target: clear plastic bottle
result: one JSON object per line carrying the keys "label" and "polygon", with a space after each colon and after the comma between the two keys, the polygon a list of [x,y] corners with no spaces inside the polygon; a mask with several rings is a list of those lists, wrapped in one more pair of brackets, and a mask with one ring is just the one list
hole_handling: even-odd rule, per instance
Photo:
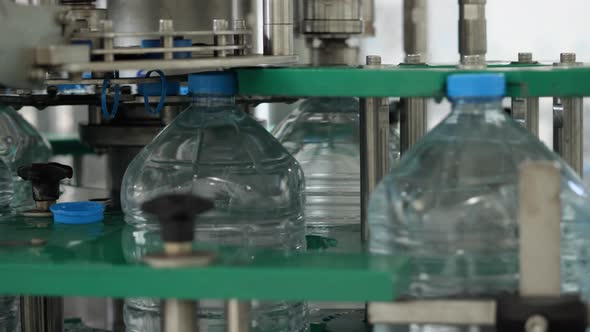
{"label": "clear plastic bottle", "polygon": [[[502,75],[488,74],[452,75],[448,82],[448,94],[453,103],[452,113],[405,154],[392,172],[383,180],[371,198],[369,216],[371,253],[405,255],[413,258],[414,272],[408,298],[471,297],[516,290],[518,278],[518,253],[517,190],[519,165],[526,160],[546,160],[559,162],[562,173],[562,286],[564,292],[587,291],[581,283],[588,259],[585,244],[590,237],[590,203],[588,193],[581,180],[562,160],[522,126],[504,113],[501,102],[505,92],[505,80]],[[413,326],[412,331],[478,331],[474,328],[455,328],[447,326]],[[407,331],[407,327],[399,327],[400,331]],[[388,327],[380,326],[381,332]]]}
{"label": "clear plastic bottle", "polygon": [[[359,101],[354,98],[326,98],[308,98],[296,106],[292,113],[272,132],[283,145],[299,162],[304,170],[306,181],[306,207],[305,211],[308,234],[321,236],[334,239],[338,242],[330,251],[360,251],[360,154]],[[399,133],[396,126],[392,125],[390,159],[399,157]]]}
{"label": "clear plastic bottle", "polygon": [[[14,297],[0,297],[0,332],[16,332],[19,323],[18,316],[18,298]],[[11,214],[11,209],[10,204],[12,200],[13,193],[12,189],[13,185],[12,174],[7,165],[0,158],[0,220]]]}
{"label": "clear plastic bottle", "polygon": [[52,154],[51,148],[49,144],[35,128],[30,124],[12,107],[0,105],[0,157],[10,169],[12,173],[14,185],[14,193],[11,206],[14,210],[25,209],[33,205],[31,190],[31,183],[23,180],[16,174],[18,167],[35,163],[43,163],[48,161]]}
{"label": "clear plastic bottle", "polygon": [[[158,228],[158,221],[140,210],[141,203],[167,193],[192,193],[214,200],[216,208],[200,217],[195,230],[196,243],[200,245],[241,247],[246,254],[248,249],[263,248],[275,249],[288,254],[304,250],[304,182],[303,173],[297,161],[259,124],[235,106],[234,99],[236,82],[232,73],[219,72],[190,75],[189,86],[194,97],[193,104],[160,133],[153,142],[144,148],[130,165],[123,179],[121,199],[126,221],[133,226],[154,230]],[[302,303],[274,302],[270,303],[255,303],[254,319],[257,330],[300,331],[307,329],[306,308]],[[159,302],[153,299],[127,299],[126,304],[127,331],[159,331]],[[223,324],[223,308],[220,303],[205,302],[199,315],[210,323],[204,330],[209,331]]]}
{"label": "clear plastic bottle", "polygon": [[9,215],[11,210],[10,207],[13,195],[13,191],[12,174],[10,170],[1,158],[0,160],[0,218],[6,215]]}

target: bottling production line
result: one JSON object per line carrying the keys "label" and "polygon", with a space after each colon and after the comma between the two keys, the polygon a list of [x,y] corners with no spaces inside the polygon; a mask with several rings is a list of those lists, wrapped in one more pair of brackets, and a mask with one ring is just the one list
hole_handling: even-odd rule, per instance
{"label": "bottling production line", "polygon": [[[460,72],[504,73],[507,81],[507,96],[512,98],[511,112],[535,135],[539,135],[539,97],[554,97],[554,149],[581,176],[583,171],[583,96],[590,96],[590,68],[578,62],[574,53],[563,53],[555,64],[537,63],[531,53],[519,53],[513,62],[486,63],[486,0],[459,0],[459,65],[433,65],[426,63],[426,0],[404,0],[404,63],[384,65],[378,55],[367,56],[365,62],[358,64],[359,50],[348,39],[376,34],[373,24],[374,4],[369,0],[227,0],[221,1],[109,0],[104,10],[90,0],[57,0],[25,5],[8,0],[0,0],[0,87],[0,104],[43,108],[60,105],[88,105],[88,122],[78,128],[83,148],[108,155],[111,206],[103,224],[72,227],[54,226],[50,218],[18,216],[0,224],[0,294],[21,296],[21,329],[28,332],[64,331],[63,296],[115,298],[150,297],[165,299],[163,332],[190,332],[198,330],[192,314],[200,299],[226,300],[227,332],[250,332],[250,299],[368,303],[366,320],[357,317],[355,323],[368,330],[372,324],[401,324],[418,323],[497,326],[498,331],[586,331],[589,310],[579,297],[560,295],[559,224],[559,171],[550,165],[535,162],[523,166],[520,181],[520,295],[486,299],[448,299],[395,302],[408,286],[411,267],[406,257],[371,256],[365,253],[339,254],[307,253],[287,258],[266,251],[244,266],[224,259],[229,253],[191,252],[179,258],[170,252],[151,256],[142,264],[128,263],[122,251],[123,216],[118,211],[122,178],[131,160],[191,101],[188,95],[167,95],[164,88],[154,96],[138,94],[137,85],[151,83],[186,85],[189,73],[232,68],[239,81],[238,103],[247,111],[258,104],[291,101],[306,97],[359,97],[361,102],[361,233],[358,240],[364,244],[368,238],[367,215],[369,195],[389,170],[389,97],[400,97],[400,126],[402,155],[427,132],[427,98],[444,98],[447,76]],[[318,332],[347,328],[331,326],[333,317],[310,329]],[[298,52],[309,54],[310,67],[298,65]],[[84,92],[73,94],[60,93],[71,86]],[[263,54],[255,54],[257,43],[262,42]],[[263,14],[259,20],[254,13],[259,5]],[[67,145],[74,154],[79,145]],[[120,320],[113,330],[121,331]],[[539,181],[546,186],[538,191]]]}

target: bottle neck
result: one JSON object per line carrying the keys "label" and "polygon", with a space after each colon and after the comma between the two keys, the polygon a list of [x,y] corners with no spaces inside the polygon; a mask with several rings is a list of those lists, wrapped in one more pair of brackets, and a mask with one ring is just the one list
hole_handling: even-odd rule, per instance
{"label": "bottle neck", "polygon": [[453,112],[492,112],[496,111],[499,112],[503,112],[502,98],[463,98],[453,100]]}
{"label": "bottle neck", "polygon": [[212,95],[192,94],[192,101],[193,105],[201,107],[217,107],[231,105],[235,105],[235,97],[232,95]]}

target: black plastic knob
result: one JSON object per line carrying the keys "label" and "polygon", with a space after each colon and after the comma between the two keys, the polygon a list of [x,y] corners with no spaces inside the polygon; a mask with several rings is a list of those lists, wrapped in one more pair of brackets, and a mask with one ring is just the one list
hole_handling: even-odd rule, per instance
{"label": "black plastic knob", "polygon": [[148,213],[158,217],[162,227],[162,238],[164,242],[192,242],[194,238],[194,222],[199,215],[214,208],[214,204],[212,201],[196,196],[188,194],[172,194],[162,196],[147,202],[142,205],[142,210]]}
{"label": "black plastic knob", "polygon": [[32,187],[33,199],[36,201],[57,201],[60,195],[59,184],[62,179],[68,178],[72,178],[73,174],[73,169],[69,166],[56,163],[45,163],[41,164],[34,164],[27,166],[18,167],[17,174],[23,179],[32,182]]}

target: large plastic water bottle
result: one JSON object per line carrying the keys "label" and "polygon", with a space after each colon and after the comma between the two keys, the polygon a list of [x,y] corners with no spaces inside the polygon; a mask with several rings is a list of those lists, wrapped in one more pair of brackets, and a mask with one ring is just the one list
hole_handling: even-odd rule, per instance
{"label": "large plastic water bottle", "polygon": [[[13,180],[11,171],[5,163],[0,158],[0,221],[4,217],[11,214],[12,210],[10,205],[13,197]],[[0,332],[16,332],[19,320],[18,319],[18,298],[12,297],[0,297]]]}
{"label": "large plastic water bottle", "polygon": [[10,204],[12,200],[13,195],[13,191],[12,174],[10,170],[6,164],[0,158],[0,218],[11,213]]}
{"label": "large plastic water bottle", "polygon": [[[236,81],[233,74],[224,72],[189,75],[189,88],[194,97],[193,104],[160,133],[153,142],[144,148],[130,165],[124,177],[121,194],[122,206],[127,223],[145,230],[156,230],[159,222],[141,210],[141,204],[162,194],[179,193],[192,193],[215,201],[215,209],[201,216],[195,226],[196,244],[210,247],[237,246],[248,255],[249,249],[265,248],[278,250],[287,254],[304,250],[304,182],[303,173],[297,161],[259,124],[235,106]],[[302,303],[274,302],[270,303],[254,303],[253,323],[257,331],[299,331],[307,329],[306,310]],[[126,304],[126,322],[128,332],[159,331],[159,301],[152,299],[127,299]],[[207,301],[202,303],[199,315],[205,325],[201,330],[210,331],[224,324],[223,309],[221,303]]]}
{"label": "large plastic water bottle", "polygon": [[53,153],[49,144],[35,128],[30,124],[12,107],[0,105],[0,157],[11,170],[14,184],[14,192],[11,206],[13,210],[25,209],[32,206],[33,202],[31,192],[31,183],[23,180],[16,174],[18,167],[35,163],[46,163]]}
{"label": "large plastic water bottle", "polygon": [[[516,291],[518,286],[518,207],[517,190],[519,165],[526,160],[554,161],[560,165],[562,176],[562,287],[564,292],[587,291],[582,283],[588,259],[587,248],[590,237],[590,207],[589,194],[582,181],[562,160],[522,126],[503,112],[502,105],[506,82],[502,75],[490,74],[452,75],[448,81],[448,96],[454,104],[452,113],[411,149],[378,187],[371,199],[369,216],[370,230],[370,249],[375,254],[407,255],[413,260],[414,274],[407,297],[415,298],[476,297],[507,291]],[[411,331],[478,331],[476,329],[435,326],[413,326]],[[404,331],[408,326],[397,328]]]}
{"label": "large plastic water bottle", "polygon": [[[305,211],[308,234],[323,236],[338,241],[332,251],[360,251],[360,150],[359,101],[354,98],[309,98],[300,103],[292,112],[272,133],[300,163],[305,174],[306,184],[306,207]],[[391,145],[390,158],[395,160],[399,155],[399,133],[396,126],[392,126],[390,141]]]}

